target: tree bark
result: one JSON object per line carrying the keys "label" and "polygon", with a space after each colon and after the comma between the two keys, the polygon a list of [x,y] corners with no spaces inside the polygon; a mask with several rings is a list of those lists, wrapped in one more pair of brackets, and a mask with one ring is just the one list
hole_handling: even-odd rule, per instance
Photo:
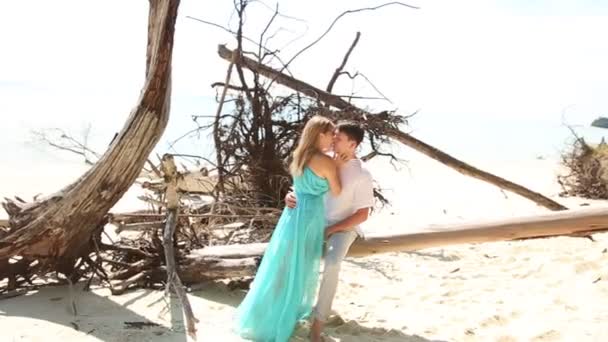
{"label": "tree bark", "polygon": [[[462,224],[425,227],[416,230],[424,233],[402,234],[390,234],[378,236],[371,236],[366,239],[357,239],[350,249],[347,256],[356,257],[365,256],[380,253],[411,251],[427,248],[447,246],[457,244],[464,244],[514,240],[526,238],[536,238],[587,233],[599,232],[608,230],[608,208],[594,208],[592,209],[570,210],[540,215],[481,222],[473,222]],[[221,246],[215,246],[191,251],[190,256],[195,259],[216,258],[225,260],[244,259],[262,256],[267,244],[263,243],[256,244]]]}
{"label": "tree bark", "polygon": [[62,190],[40,202],[24,205],[9,201],[3,204],[10,216],[10,232],[0,239],[0,261],[16,255],[45,259],[53,265],[55,270],[68,274],[72,270],[75,259],[89,251],[92,234],[103,226],[106,213],[124,194],[133,183],[143,167],[149,154],[160,139],[169,119],[171,67],[175,21],[180,0],[151,0],[149,13],[146,79],[137,105],[132,111],[125,125],[108,150],[94,166],[76,181]]}
{"label": "tree bark", "polygon": [[[387,135],[391,138],[400,142],[405,145],[418,151],[463,174],[489,183],[522,196],[550,210],[566,210],[566,207],[538,193],[512,182],[472,166],[447,154],[436,148],[417,139],[412,136],[397,129],[386,128]],[[361,114],[367,120],[380,119],[377,114],[373,114],[355,106],[340,97],[310,85],[249,58],[241,55],[236,63],[250,70],[296,91],[320,100],[325,103],[341,110],[351,110]],[[220,57],[230,62],[233,51],[220,44],[217,51]]]}

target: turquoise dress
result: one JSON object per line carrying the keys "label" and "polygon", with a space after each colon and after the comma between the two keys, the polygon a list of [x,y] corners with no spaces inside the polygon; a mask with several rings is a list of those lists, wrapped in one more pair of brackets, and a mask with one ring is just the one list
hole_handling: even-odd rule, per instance
{"label": "turquoise dress", "polygon": [[329,189],[328,182],[314,173],[310,168],[306,167],[301,175],[294,178],[294,186],[298,205],[293,209],[285,208],[274,231],[254,280],[246,297],[237,309],[236,322],[236,331],[241,337],[258,342],[288,342],[298,320],[305,319],[310,315],[318,284],[319,268],[322,252],[326,222],[325,217],[324,195]]}

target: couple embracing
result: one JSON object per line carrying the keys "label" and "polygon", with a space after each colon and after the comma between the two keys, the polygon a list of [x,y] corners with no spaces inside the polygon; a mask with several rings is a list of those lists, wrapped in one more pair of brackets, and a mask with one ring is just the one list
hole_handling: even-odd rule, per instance
{"label": "couple embracing", "polygon": [[[312,321],[310,337],[313,342],[322,341],[323,325],[329,314],[337,288],[340,265],[352,243],[362,234],[359,225],[367,219],[374,200],[372,177],[361,160],[357,158],[356,151],[364,137],[364,130],[354,122],[340,122],[336,124],[324,117],[314,116],[306,124],[293,155],[290,170],[293,180],[294,190],[285,197],[286,205],[264,254],[262,261],[248,293],[237,309],[236,329],[241,337],[260,342],[284,342],[289,340],[298,321],[308,319]],[[324,262],[320,288],[318,284],[322,257]],[[333,156],[329,155],[333,148]]]}

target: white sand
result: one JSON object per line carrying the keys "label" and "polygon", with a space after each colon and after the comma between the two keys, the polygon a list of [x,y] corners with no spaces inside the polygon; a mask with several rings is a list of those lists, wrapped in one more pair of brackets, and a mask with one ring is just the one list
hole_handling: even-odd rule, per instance
{"label": "white sand", "polygon": [[[326,330],[330,341],[608,341],[608,234],[594,234],[595,242],[582,238],[563,237],[522,241],[453,246],[346,260],[344,264],[334,308],[337,314]],[[69,296],[66,287],[45,288],[34,294],[0,301],[0,341],[187,341],[178,307],[163,313],[166,306],[161,292],[138,290],[113,298],[105,288],[87,292],[77,291],[78,316],[71,315],[68,310]],[[429,224],[524,215],[546,211],[512,194],[504,194],[496,188],[462,176],[433,162],[421,159],[411,163],[411,173],[373,169],[375,176],[385,188],[389,181],[404,180],[402,185],[395,184],[388,196],[394,199],[394,205],[376,214],[365,228],[372,234],[386,230],[416,231]],[[230,332],[231,317],[243,294],[215,284],[189,294],[198,319],[199,341],[241,341]],[[578,199],[560,199],[555,181],[555,164],[549,161],[532,160],[524,163],[505,163],[479,166],[548,195],[572,207],[587,203],[593,206],[603,206],[603,202]],[[129,328],[124,321],[149,321],[161,325],[140,329]],[[297,330],[293,340],[304,341],[308,329],[304,326]]]}

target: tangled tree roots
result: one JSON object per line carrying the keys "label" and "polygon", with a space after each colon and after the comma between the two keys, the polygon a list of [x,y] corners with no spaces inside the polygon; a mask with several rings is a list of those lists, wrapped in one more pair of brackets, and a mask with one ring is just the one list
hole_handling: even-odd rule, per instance
{"label": "tangled tree roots", "polygon": [[608,146],[604,141],[595,147],[588,144],[581,138],[577,138],[571,148],[562,155],[562,162],[568,173],[558,177],[558,181],[563,189],[562,196],[578,196],[593,199],[608,199]]}

